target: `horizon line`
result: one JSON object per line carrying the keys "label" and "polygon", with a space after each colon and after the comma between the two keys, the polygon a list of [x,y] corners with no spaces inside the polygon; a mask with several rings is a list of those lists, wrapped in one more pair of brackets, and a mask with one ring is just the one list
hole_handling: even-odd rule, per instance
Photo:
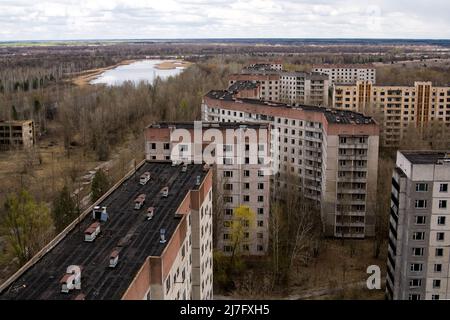
{"label": "horizon line", "polygon": [[188,37],[184,38],[78,38],[56,39],[26,39],[4,40],[0,40],[0,43],[30,42],[62,42],[66,41],[70,42],[81,41],[85,41],[89,42],[94,41],[155,41],[196,40],[323,40],[335,40],[353,41],[357,40],[364,41],[368,40],[375,41],[373,40],[404,41],[450,41],[450,38],[401,38],[403,37],[395,38],[375,38],[353,37],[335,37],[337,38],[329,37],[254,37],[191,37],[193,38]]}

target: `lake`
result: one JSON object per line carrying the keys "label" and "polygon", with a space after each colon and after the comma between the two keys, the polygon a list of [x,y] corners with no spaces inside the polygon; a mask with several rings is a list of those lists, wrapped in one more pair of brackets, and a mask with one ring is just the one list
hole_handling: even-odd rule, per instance
{"label": "lake", "polygon": [[175,76],[181,73],[186,68],[182,67],[177,67],[173,69],[157,69],[155,66],[168,60],[142,60],[126,65],[119,66],[113,69],[106,71],[90,82],[90,84],[105,84],[111,86],[118,86],[127,81],[131,81],[137,84],[142,81],[152,83],[158,77],[164,80],[171,76]]}

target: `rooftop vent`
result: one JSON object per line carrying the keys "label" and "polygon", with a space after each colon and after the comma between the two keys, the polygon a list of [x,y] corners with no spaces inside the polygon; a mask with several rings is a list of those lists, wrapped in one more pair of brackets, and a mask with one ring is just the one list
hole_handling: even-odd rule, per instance
{"label": "rooftop vent", "polygon": [[85,230],[84,235],[85,233],[85,237],[84,241],[89,242],[93,242],[96,238],[97,236],[100,232],[100,223],[98,222],[96,222],[92,224]]}
{"label": "rooftop vent", "polygon": [[151,220],[153,218],[155,209],[154,207],[149,207],[147,210],[147,216],[146,214],[147,220]]}
{"label": "rooftop vent", "polygon": [[96,220],[104,222],[107,221],[108,217],[107,208],[106,206],[101,207],[99,206],[95,206],[93,210],[93,219]]}
{"label": "rooftop vent", "polygon": [[161,196],[164,197],[168,197],[169,189],[167,186],[165,187],[161,190]]}
{"label": "rooftop vent", "polygon": [[61,286],[61,292],[65,293],[69,293],[71,290],[75,289],[80,290],[81,288],[81,267],[76,265],[71,265],[67,267],[66,274],[65,274],[60,281]]}
{"label": "rooftop vent", "polygon": [[118,262],[119,258],[119,250],[117,249],[115,249],[111,252],[109,262],[109,267],[111,268],[115,268]]}
{"label": "rooftop vent", "polygon": [[79,294],[73,299],[76,300],[85,300],[85,294],[79,293],[81,294]]}
{"label": "rooftop vent", "polygon": [[166,243],[166,240],[167,242],[165,235],[166,231],[163,227],[161,230],[160,228],[160,243],[162,244]]}

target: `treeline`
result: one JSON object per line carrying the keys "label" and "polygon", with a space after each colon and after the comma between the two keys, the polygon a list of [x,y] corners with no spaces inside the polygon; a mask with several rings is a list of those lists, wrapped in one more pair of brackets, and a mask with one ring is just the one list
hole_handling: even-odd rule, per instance
{"label": "treeline", "polygon": [[95,86],[75,87],[67,91],[64,97],[60,102],[57,110],[59,123],[64,124],[62,131],[65,147],[69,151],[71,146],[81,146],[87,150],[95,152],[99,160],[105,160],[109,158],[109,152],[112,147],[122,142],[127,133],[132,132],[139,134],[151,121],[200,120],[200,108],[202,96],[210,89],[224,87],[229,69],[218,63],[205,63],[192,66],[177,77],[172,77],[164,81],[157,79],[153,84],[141,83],[136,86],[130,82],[118,87]]}
{"label": "treeline", "polygon": [[434,86],[450,86],[450,63],[439,65],[428,66],[426,62],[419,65],[407,66],[406,64],[382,67],[377,68],[377,84],[382,85],[405,86],[413,86],[415,81],[432,81]]}

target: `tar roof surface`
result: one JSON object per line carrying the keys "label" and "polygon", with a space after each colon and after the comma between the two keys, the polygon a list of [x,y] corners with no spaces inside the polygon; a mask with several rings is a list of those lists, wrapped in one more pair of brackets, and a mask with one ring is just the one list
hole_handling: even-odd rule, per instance
{"label": "tar roof surface", "polygon": [[411,163],[416,164],[437,164],[438,160],[444,159],[446,157],[446,153],[445,152],[433,151],[428,152],[420,151],[422,152],[407,151],[403,151],[405,152],[401,152]]}
{"label": "tar roof surface", "polygon": [[206,96],[212,99],[228,101],[241,101],[244,103],[265,106],[284,108],[298,109],[306,111],[323,113],[329,123],[352,124],[366,125],[369,124],[375,124],[374,118],[365,116],[363,114],[351,111],[345,111],[337,110],[325,107],[299,104],[293,105],[270,101],[264,101],[256,99],[234,98],[234,93],[226,90],[214,90],[209,92]]}
{"label": "tar roof surface", "polygon": [[233,91],[238,91],[243,90],[254,89],[258,88],[259,84],[255,83],[251,81],[244,81],[238,80],[229,87],[228,90]]}
{"label": "tar roof surface", "polygon": [[[263,128],[267,128],[269,127],[268,123],[262,122],[261,123],[257,122],[209,122],[211,121],[205,122],[202,121],[201,124],[203,129],[207,128],[211,128],[236,129],[245,127],[246,128],[256,128],[254,129]],[[173,127],[187,129],[191,129],[195,128],[195,121],[182,122],[184,121],[176,121],[174,122],[157,122],[152,124],[147,127],[150,128],[164,128]]]}
{"label": "tar roof surface", "polygon": [[[168,242],[164,244],[159,243],[161,227],[166,229],[166,238],[170,239],[180,220],[175,217],[175,211],[179,206],[188,191],[195,188],[197,175],[204,178],[203,165],[189,165],[187,173],[182,173],[180,166],[172,167],[170,163],[146,163],[138,169],[137,174],[124,182],[107,198],[99,205],[107,207],[109,218],[107,222],[102,223],[101,231],[94,242],[84,242],[84,231],[93,221],[91,213],[77,226],[55,247],[1,293],[0,299],[74,299],[82,292],[88,299],[120,299],[123,295],[138,271],[148,256],[160,256]],[[81,283],[81,290],[74,290],[67,294],[61,293],[61,286],[60,281],[69,265],[78,265],[82,266]],[[120,242],[125,243],[120,252],[118,265],[114,268],[109,268],[109,261],[110,255],[117,247]],[[147,195],[145,205],[139,210],[133,210],[134,200],[141,192]],[[139,185],[139,176],[147,171],[151,172],[151,179],[145,186]],[[146,211],[149,206],[155,207],[155,213],[152,220],[146,221]],[[165,186],[169,186],[169,198],[161,198],[159,192]]]}

